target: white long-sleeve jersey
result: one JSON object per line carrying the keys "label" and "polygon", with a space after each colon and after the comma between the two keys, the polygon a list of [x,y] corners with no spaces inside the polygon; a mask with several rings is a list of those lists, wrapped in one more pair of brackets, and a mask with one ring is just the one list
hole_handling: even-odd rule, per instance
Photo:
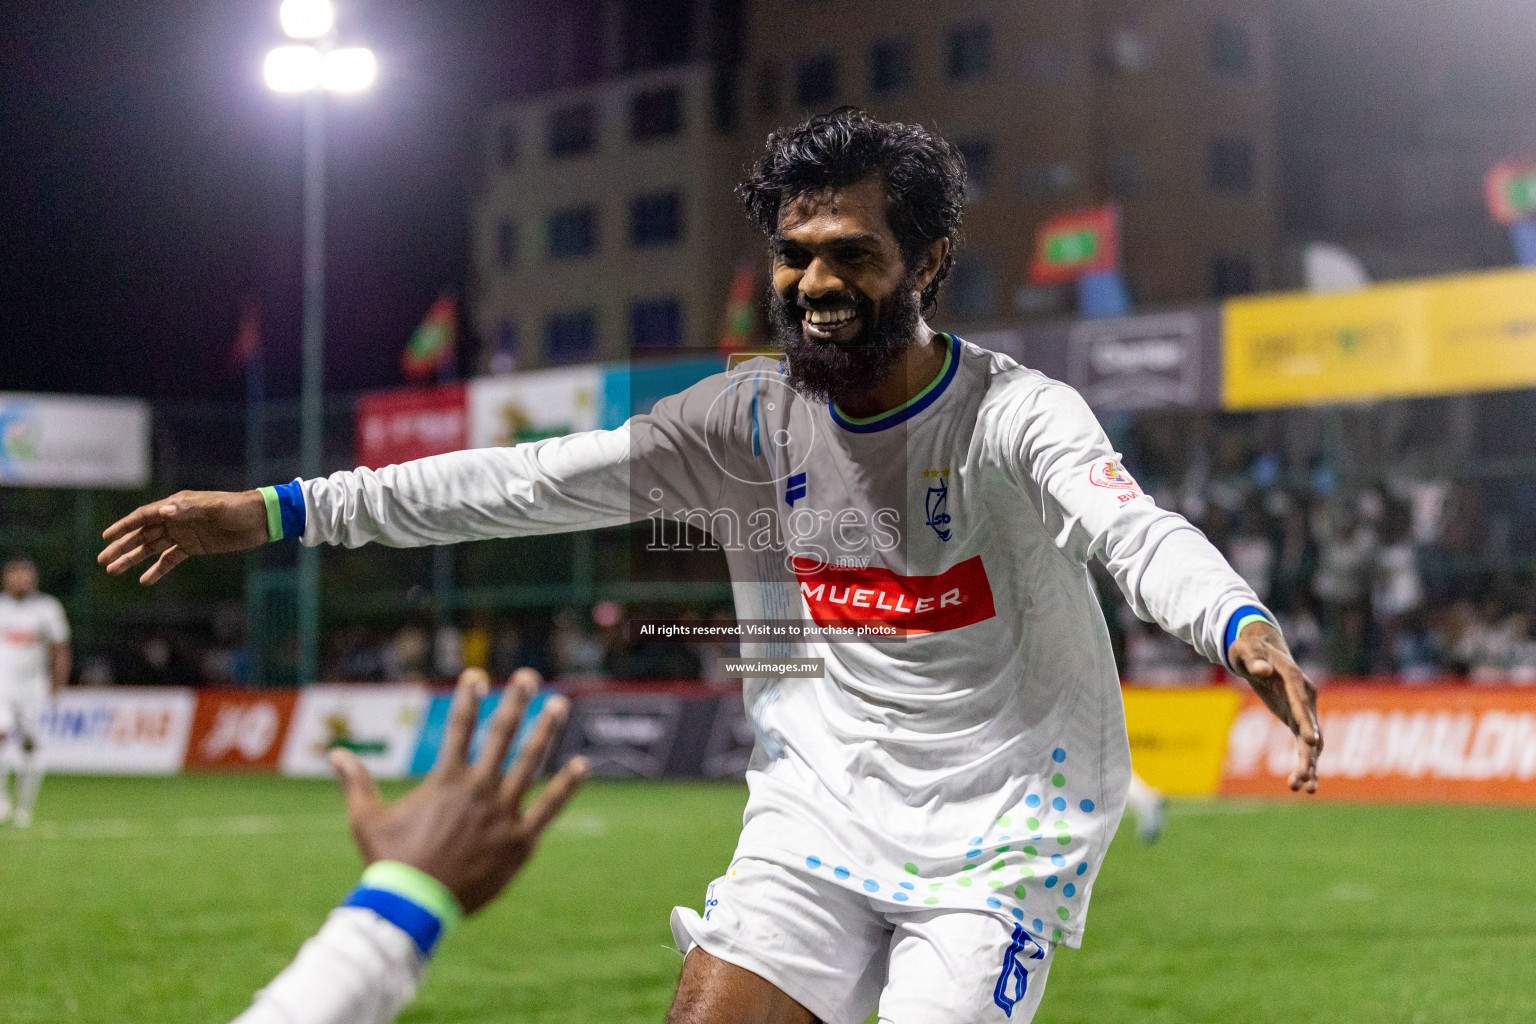
{"label": "white long-sleeve jersey", "polygon": [[804,639],[762,643],[743,636],[743,656],[823,657],[822,679],[746,679],[743,693],[759,739],[747,780],[751,791],[738,853],[818,874],[898,909],[958,908],[1007,914],[1045,938],[1078,946],[1094,877],[1123,810],[1130,774],[1128,741],[1110,640],[1085,563],[1101,559],[1139,617],[1156,622],[1219,664],[1233,612],[1260,601],[1198,530],[1139,490],[1081,397],[1064,385],[959,339],[948,339],[946,366],[931,386],[898,410],[864,421],[792,394],[776,360],[755,360],[664,400],[616,430],[588,432],[513,447],[464,451],[373,471],[362,469],[304,482],[305,543],[421,545],[588,529],[649,519],[653,548],[676,543],[678,520],[705,526],[727,551],[739,619],[894,629],[896,641]]}
{"label": "white long-sleeve jersey", "polygon": [[333,911],[318,933],[304,944],[294,961],[257,995],[251,1007],[237,1018],[233,1024],[390,1024],[413,995],[426,961],[408,933],[370,910],[346,905]]}

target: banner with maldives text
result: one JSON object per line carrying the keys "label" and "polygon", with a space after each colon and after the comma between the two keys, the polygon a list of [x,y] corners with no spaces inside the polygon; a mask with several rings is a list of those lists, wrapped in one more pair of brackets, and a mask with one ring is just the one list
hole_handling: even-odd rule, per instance
{"label": "banner with maldives text", "polygon": [[[1342,686],[1325,688],[1319,695],[1319,711],[1326,744],[1319,762],[1319,798],[1339,800],[1536,803],[1536,689],[1452,685],[1417,688],[1404,686]],[[1255,697],[1250,699],[1231,727],[1220,792],[1228,796],[1275,796],[1289,793],[1286,779],[1296,760],[1294,737]]]}

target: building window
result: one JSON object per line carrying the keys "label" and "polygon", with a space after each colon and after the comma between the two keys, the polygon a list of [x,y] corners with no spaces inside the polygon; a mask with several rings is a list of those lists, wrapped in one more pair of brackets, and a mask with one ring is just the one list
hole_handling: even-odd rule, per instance
{"label": "building window", "polygon": [[637,301],[631,306],[630,321],[630,345],[636,349],[663,347],[676,347],[682,344],[683,336],[682,305],[675,297],[655,300]]}
{"label": "building window", "polygon": [[546,359],[551,363],[567,363],[593,359],[597,352],[597,336],[595,315],[590,311],[577,311],[552,315],[546,320],[544,333]]}
{"label": "building window", "polygon": [[584,103],[552,111],[549,121],[549,154],[551,158],[560,159],[591,153],[595,150],[597,113],[594,104]]}
{"label": "building window", "polygon": [[596,247],[595,214],[592,207],[578,207],[555,212],[547,219],[547,248],[551,258],[566,258],[586,256],[594,252]]}
{"label": "building window", "polygon": [[496,262],[502,269],[509,269],[515,264],[518,250],[518,236],[516,224],[509,220],[503,220],[498,223],[496,233]]}
{"label": "building window", "polygon": [[974,80],[983,77],[989,72],[991,63],[992,31],[990,23],[985,21],[977,21],[955,26],[949,33],[948,73],[951,80],[958,81]]}
{"label": "building window", "polygon": [[1254,66],[1254,57],[1251,33],[1248,25],[1233,21],[1219,20],[1211,24],[1209,32],[1209,59],[1212,70],[1219,74],[1245,78],[1252,74]]}
{"label": "building window", "polygon": [[493,346],[487,364],[486,371],[493,374],[513,372],[516,368],[519,336],[517,323],[507,319],[499,319],[495,325]]}
{"label": "building window", "polygon": [[828,107],[834,102],[837,94],[837,67],[835,55],[824,53],[805,58],[797,66],[795,76],[796,104],[803,109],[818,109]]}
{"label": "building window", "polygon": [[911,38],[899,37],[876,42],[871,46],[869,54],[869,90],[877,96],[890,94],[910,86],[913,81],[913,50]]}
{"label": "building window", "polygon": [[957,259],[945,284],[948,290],[948,308],[951,314],[958,318],[974,318],[987,316],[993,312],[996,301],[996,274],[993,262],[987,254],[979,252],[970,252]]}
{"label": "building window", "polygon": [[972,138],[960,141],[957,145],[965,165],[967,178],[967,197],[973,199],[991,183],[993,149],[989,138]]}
{"label": "building window", "polygon": [[1131,75],[1147,70],[1156,61],[1157,49],[1150,36],[1137,27],[1122,25],[1110,29],[1102,39],[1097,56],[1100,73],[1107,77]]}
{"label": "building window", "polygon": [[682,130],[682,100],[680,90],[675,87],[641,91],[632,98],[630,116],[630,134],[633,142],[643,142],[677,135]]}
{"label": "building window", "polygon": [[1241,138],[1218,138],[1211,143],[1208,159],[1208,173],[1209,185],[1213,190],[1231,193],[1246,193],[1253,188],[1255,161],[1253,144],[1250,140]]}
{"label": "building window", "polygon": [[1038,84],[1055,84],[1065,81],[1071,77],[1074,63],[1073,54],[1069,48],[1062,46],[1041,46],[1022,52],[1018,59],[1020,72],[1027,81]]}
{"label": "building window", "polygon": [[1033,164],[1025,167],[1019,174],[1018,187],[1020,194],[1027,199],[1046,199],[1070,192],[1077,186],[1077,174],[1072,164],[1064,162]]}
{"label": "building window", "polygon": [[630,210],[630,240],[632,245],[639,247],[665,245],[677,242],[681,236],[681,202],[679,194],[671,192],[643,195],[632,199]]}
{"label": "building window", "polygon": [[511,123],[503,123],[498,127],[496,141],[496,161],[498,166],[503,169],[510,169],[516,165],[519,153],[517,126]]}
{"label": "building window", "polygon": [[779,70],[771,66],[764,66],[758,70],[756,85],[756,108],[760,114],[768,115],[777,114],[781,105]]}
{"label": "building window", "polygon": [[1210,279],[1212,296],[1219,298],[1250,293],[1256,290],[1256,275],[1252,259],[1248,256],[1225,253],[1219,253],[1210,258]]}

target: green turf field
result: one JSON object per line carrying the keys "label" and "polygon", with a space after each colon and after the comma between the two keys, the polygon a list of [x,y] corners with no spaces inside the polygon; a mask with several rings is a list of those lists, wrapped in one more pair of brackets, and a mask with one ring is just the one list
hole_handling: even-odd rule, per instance
{"label": "green turf field", "polygon": [[[1536,812],[1487,808],[1175,804],[1163,842],[1147,850],[1123,833],[1096,888],[1086,948],[1057,957],[1039,1022],[1351,1022],[1536,1022]],[[49,778],[33,830],[0,829],[0,1022],[215,1023],[231,1018],[319,924],[359,870],[330,785],[262,777],[193,777],[162,780]],[[579,797],[508,897],[445,941],[416,1004],[401,1019],[416,1022],[661,1022],[679,966],[666,923],[673,903],[696,903],[733,848],[745,790],[729,786],[593,784]]]}

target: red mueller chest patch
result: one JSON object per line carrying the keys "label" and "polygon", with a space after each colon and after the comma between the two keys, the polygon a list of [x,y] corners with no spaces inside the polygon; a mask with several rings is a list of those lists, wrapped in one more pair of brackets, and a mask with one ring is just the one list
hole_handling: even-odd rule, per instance
{"label": "red mueller chest patch", "polygon": [[823,626],[852,622],[883,622],[901,627],[905,633],[915,635],[955,629],[995,617],[994,599],[980,555],[959,563],[937,576],[906,576],[881,568],[845,568],[803,559],[793,559],[801,591],[814,622]]}

